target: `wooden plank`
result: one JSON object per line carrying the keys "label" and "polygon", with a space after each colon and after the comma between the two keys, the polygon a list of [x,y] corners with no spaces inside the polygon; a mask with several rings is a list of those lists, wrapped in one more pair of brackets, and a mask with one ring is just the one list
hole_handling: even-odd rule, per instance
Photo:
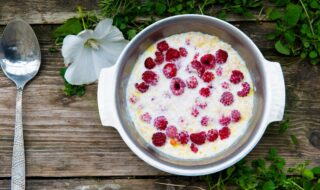
{"label": "wooden plank", "polygon": [[[93,179],[84,179],[80,178],[66,179],[27,179],[26,189],[35,190],[98,190],[142,190],[140,189],[149,190],[161,190],[165,189],[172,190],[176,190],[180,189],[187,190],[205,190],[206,188],[205,184],[204,184],[197,179],[189,177],[178,178],[174,178],[154,179]],[[10,190],[10,180],[0,180],[0,190]]]}
{"label": "wooden plank", "polygon": [[[43,58],[40,73],[27,87],[23,97],[24,125],[27,162],[27,177],[61,177],[84,176],[121,176],[136,175],[140,176],[159,175],[168,175],[149,166],[139,159],[130,151],[114,129],[101,127],[97,109],[96,94],[96,85],[90,85],[85,96],[68,98],[62,94],[63,80],[58,76],[59,70],[63,65],[63,61],[59,52],[51,53],[47,50],[53,45],[49,35],[56,26],[46,25],[34,26],[41,45]],[[303,62],[296,58],[284,57],[274,53],[272,42],[266,41],[266,35],[274,25],[270,23],[257,24],[240,22],[235,24],[249,34],[256,43],[264,52],[268,59],[282,63],[286,80],[287,96],[286,114],[291,120],[289,132],[298,136],[300,144],[298,148],[291,144],[289,135],[279,135],[277,126],[270,126],[257,146],[247,158],[252,159],[264,156],[272,146],[276,148],[287,161],[289,167],[305,160],[310,160],[312,166],[320,165],[320,142],[320,101],[317,97],[320,92],[320,74],[319,68]],[[15,87],[0,71],[0,177],[10,177],[15,104]]]}
{"label": "wooden plank", "polygon": [[15,18],[22,18],[27,22],[31,24],[45,24],[62,23],[67,19],[72,17],[77,16],[76,7],[79,6],[83,7],[86,10],[91,11],[98,10],[98,4],[99,0],[50,0],[46,1],[38,0],[26,0],[22,1],[18,0],[9,0],[11,1],[4,0],[0,0],[0,25],[6,24],[11,20]]}

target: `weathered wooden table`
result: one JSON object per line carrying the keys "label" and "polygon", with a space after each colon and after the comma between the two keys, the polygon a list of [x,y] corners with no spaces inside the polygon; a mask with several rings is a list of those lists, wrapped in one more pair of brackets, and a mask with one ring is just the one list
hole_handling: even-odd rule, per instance
{"label": "weathered wooden table", "polygon": [[[21,17],[31,24],[39,39],[42,53],[42,63],[39,74],[25,89],[23,100],[23,115],[26,155],[27,179],[27,189],[33,190],[44,189],[52,190],[77,189],[180,189],[172,187],[167,187],[157,183],[158,182],[183,184],[187,186],[196,185],[204,187],[197,178],[173,176],[158,170],[146,164],[131,152],[115,130],[111,128],[103,128],[100,123],[97,107],[96,93],[97,85],[88,85],[86,95],[82,97],[65,97],[62,91],[63,81],[59,75],[59,69],[64,65],[60,52],[51,53],[48,49],[54,45],[50,34],[58,25],[66,19],[75,15],[74,10],[77,4],[89,10],[97,9],[97,0],[51,0],[47,1],[35,0],[0,0],[0,32],[4,30],[4,25],[14,17]],[[279,135],[277,124],[270,126],[256,148],[247,157],[251,159],[264,156],[272,146],[277,148],[279,152],[287,161],[288,167],[305,160],[310,160],[313,166],[320,165],[320,71],[318,66],[313,66],[296,58],[281,56],[274,51],[273,42],[267,40],[266,35],[274,28],[274,23],[239,20],[235,18],[231,23],[238,27],[251,37],[261,50],[267,59],[281,62],[285,77],[287,93],[286,115],[290,120],[290,128],[286,135]],[[0,72],[0,190],[10,189],[11,157],[12,153],[15,107],[15,85]],[[299,140],[299,146],[292,145],[288,134],[295,134]],[[193,189],[191,186],[184,189]]]}

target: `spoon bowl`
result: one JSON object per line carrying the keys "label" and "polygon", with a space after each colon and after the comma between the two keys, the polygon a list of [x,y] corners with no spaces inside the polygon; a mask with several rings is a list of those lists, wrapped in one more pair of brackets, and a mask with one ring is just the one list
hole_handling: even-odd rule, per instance
{"label": "spoon bowl", "polygon": [[40,47],[36,36],[30,25],[22,20],[16,20],[9,23],[4,30],[2,38],[0,42],[0,61],[1,67],[6,76],[14,82],[17,86],[16,107],[16,114],[14,138],[12,159],[11,190],[25,190],[25,162],[24,141],[23,136],[22,113],[22,94],[25,84],[33,78],[37,73],[40,67],[41,57]]}

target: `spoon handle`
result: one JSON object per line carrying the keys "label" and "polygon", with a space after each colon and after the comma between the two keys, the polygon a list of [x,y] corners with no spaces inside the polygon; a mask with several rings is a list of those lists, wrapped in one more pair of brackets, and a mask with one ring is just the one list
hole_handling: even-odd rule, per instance
{"label": "spoon handle", "polygon": [[16,104],[16,119],[15,123],[14,142],[13,146],[12,167],[11,188],[11,190],[25,190],[25,162],[24,141],[23,135],[22,114],[22,95],[23,89],[18,87],[17,91]]}

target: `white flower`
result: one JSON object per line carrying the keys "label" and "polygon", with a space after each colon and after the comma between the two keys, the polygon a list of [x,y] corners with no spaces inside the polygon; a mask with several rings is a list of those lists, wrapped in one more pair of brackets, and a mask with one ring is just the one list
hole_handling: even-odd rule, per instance
{"label": "white flower", "polygon": [[70,84],[77,85],[88,84],[96,81],[102,68],[109,67],[116,63],[117,59],[121,52],[128,42],[129,41],[125,40],[120,30],[116,27],[112,25],[112,19],[104,19],[98,23],[94,31],[90,30],[85,30],[81,32],[77,35],[69,35],[64,38],[62,48],[62,55],[64,58],[65,64],[70,66],[66,69],[65,78]]}

